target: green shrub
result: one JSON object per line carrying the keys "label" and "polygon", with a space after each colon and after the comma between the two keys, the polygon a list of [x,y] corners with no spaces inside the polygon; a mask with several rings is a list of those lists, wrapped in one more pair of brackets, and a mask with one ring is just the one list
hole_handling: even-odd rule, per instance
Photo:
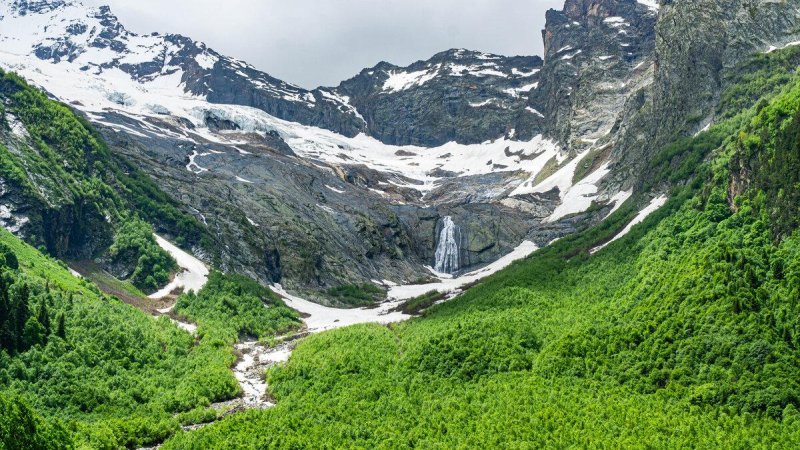
{"label": "green shrub", "polygon": [[123,222],[117,231],[112,245],[108,251],[114,264],[130,265],[134,267],[129,279],[136,287],[147,292],[154,292],[169,281],[171,273],[178,269],[176,261],[165,251],[157,243],[151,226],[138,218],[129,218]]}

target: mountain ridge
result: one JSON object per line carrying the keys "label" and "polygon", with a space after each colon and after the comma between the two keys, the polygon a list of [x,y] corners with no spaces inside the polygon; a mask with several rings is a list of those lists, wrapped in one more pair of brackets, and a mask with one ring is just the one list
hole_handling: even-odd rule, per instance
{"label": "mountain ridge", "polygon": [[[189,39],[172,35],[138,35],[127,32],[107,7],[88,14],[72,3],[14,1],[18,8],[40,5],[43,36],[17,43],[16,30],[0,31],[0,38],[19,54],[4,54],[4,63],[87,115],[117,150],[137,163],[231,248],[222,247],[221,267],[243,271],[266,282],[284,281],[290,288],[319,288],[377,280],[408,281],[428,275],[424,266],[434,266],[439,231],[449,216],[461,230],[460,258],[466,271],[492,262],[528,238],[540,246],[598,222],[629,200],[643,207],[669,189],[669,185],[648,186],[644,164],[670,139],[660,126],[702,116],[699,122],[674,132],[687,136],[703,128],[713,117],[714,101],[693,105],[700,109],[672,107],[662,89],[690,75],[661,68],[679,65],[690,54],[671,54],[667,42],[684,33],[676,26],[660,20],[686,8],[682,3],[655,4],[630,0],[571,0],[547,14],[545,58],[500,56],[458,49],[445,51],[404,68],[382,62],[335,87],[308,91],[275,79],[242,62],[222,56]],[[744,37],[750,29],[765,28],[752,42],[736,44],[753,50],[791,40],[792,6],[767,3],[760,21],[742,15],[735,35]],[[711,33],[742,13],[711,11],[707,24]],[[721,88],[712,81],[724,72],[691,80],[693,88],[714,93]],[[48,14],[69,4],[73,15],[54,22]],[[307,123],[327,122],[328,129],[282,120],[281,116]],[[299,245],[313,250],[300,258],[290,250]],[[211,195],[189,188],[190,183],[204,183]],[[328,130],[362,124],[340,134]],[[412,142],[418,145],[390,145],[385,142]],[[29,24],[18,17],[7,23]],[[729,66],[738,59],[731,51]],[[356,234],[358,242],[342,238]]]}

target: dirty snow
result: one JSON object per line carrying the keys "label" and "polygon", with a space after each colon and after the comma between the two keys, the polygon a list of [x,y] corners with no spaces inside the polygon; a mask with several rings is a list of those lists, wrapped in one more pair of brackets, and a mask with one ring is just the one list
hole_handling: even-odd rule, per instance
{"label": "dirty snow", "polygon": [[309,317],[303,319],[310,332],[318,332],[363,323],[376,323],[385,324],[402,321],[411,317],[401,312],[391,311],[400,305],[399,301],[385,303],[376,308],[341,309],[320,305],[290,294],[283,289],[281,285],[277,284],[271,287],[273,291],[283,298],[286,305]]}
{"label": "dirty snow", "polygon": [[285,343],[273,348],[269,348],[254,340],[246,340],[235,345],[235,349],[241,354],[241,358],[233,368],[233,372],[242,390],[242,401],[245,406],[251,408],[267,408],[275,405],[266,400],[267,385],[264,375],[265,369],[272,365],[288,361],[291,354],[291,344]]}
{"label": "dirty snow", "polygon": [[562,202],[550,216],[544,221],[548,222],[553,222],[570,215],[580,213],[586,211],[596,199],[600,181],[610,172],[608,168],[609,164],[605,164],[574,185],[570,187],[567,191],[562,193]]}
{"label": "dirty snow", "polygon": [[154,235],[159,246],[171,255],[176,261],[182,272],[176,275],[172,281],[159,291],[149,296],[152,299],[160,299],[165,297],[178,288],[182,288],[184,292],[192,291],[199,292],[208,280],[209,270],[204,263],[192,255],[182,250],[159,235]]}

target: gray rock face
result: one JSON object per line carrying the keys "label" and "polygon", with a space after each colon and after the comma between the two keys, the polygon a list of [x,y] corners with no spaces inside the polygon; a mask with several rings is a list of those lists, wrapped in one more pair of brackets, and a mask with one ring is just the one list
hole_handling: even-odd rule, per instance
{"label": "gray rock face", "polygon": [[529,139],[538,134],[542,124],[542,118],[537,112],[527,108],[527,99],[538,87],[542,60],[538,57],[507,57],[459,49],[455,49],[437,54],[427,61],[419,61],[407,67],[400,67],[384,62],[363,71],[355,77],[340,84],[333,92],[348,97],[351,103],[364,117],[368,133],[385,143],[403,145],[438,146],[450,141],[469,144],[493,139],[513,131],[518,138]]}
{"label": "gray rock face", "polygon": [[605,145],[612,171],[603,182],[601,199],[621,190],[640,186],[647,175],[641,170],[656,151],[677,137],[694,134],[712,122],[725,84],[739,63],[759,52],[800,40],[800,3],[780,0],[744,0],[731,2],[680,0],[662,1],[658,10],[633,0],[566,0],[563,11],[549,11],[543,36],[545,41],[545,61],[541,74],[541,86],[531,98],[531,105],[541,109],[546,117],[546,134],[560,142],[574,154],[592,146]]}
{"label": "gray rock face", "polygon": [[413,281],[427,276],[424,267],[434,264],[435,230],[444,215],[452,215],[463,231],[464,241],[460,256],[464,268],[488,263],[510,251],[523,239],[536,220],[523,213],[496,203],[468,204],[458,206],[414,204],[419,194],[406,196],[399,190],[396,198],[371,191],[385,175],[364,168],[327,166],[315,161],[305,161],[283,151],[261,134],[222,130],[224,137],[239,142],[235,147],[209,141],[171,117],[138,119],[115,113],[106,113],[102,122],[122,125],[133,133],[120,133],[111,128],[101,126],[101,132],[113,148],[153,177],[161,188],[188,207],[207,228],[215,240],[217,264],[224,270],[235,270],[266,282],[280,282],[313,298],[316,290],[338,285],[388,279],[396,282]]}
{"label": "gray rock face", "polygon": [[540,105],[547,120],[547,133],[566,146],[579,149],[586,145],[581,139],[597,139],[610,135],[631,92],[636,89],[639,77],[647,72],[654,51],[656,12],[634,0],[567,0],[563,11],[548,10],[546,27],[543,33],[545,48],[545,64],[542,73],[542,87],[531,100],[533,107]]}
{"label": "gray rock face", "polygon": [[662,141],[670,138],[672,132],[694,133],[709,123],[717,105],[727,72],[735,69],[738,64],[759,52],[800,40],[800,3],[793,1],[767,0],[736,0],[721,2],[706,0],[693,1],[676,0],[664,3],[657,29],[657,43],[658,69],[655,77],[654,96],[656,121],[659,125],[659,136]]}
{"label": "gray rock face", "polygon": [[13,91],[0,82],[0,147],[5,163],[4,168],[10,172],[0,172],[0,226],[22,237],[35,246],[45,248],[50,254],[64,258],[88,258],[111,245],[113,231],[99,202],[88,194],[74,188],[57,172],[38,173],[34,168],[23,172],[22,167],[41,167],[48,162],[40,154],[37,146],[20,120],[4,108],[15,109],[8,99]]}
{"label": "gray rock face", "polygon": [[713,122],[720,99],[720,95],[739,64],[756,54],[800,40],[800,3],[794,1],[764,0],[719,2],[710,0],[673,0],[662,2],[656,29],[652,83],[629,97],[624,118],[619,127],[618,136],[612,157],[616,161],[613,179],[643,181],[641,169],[654,153],[677,137],[693,135]]}

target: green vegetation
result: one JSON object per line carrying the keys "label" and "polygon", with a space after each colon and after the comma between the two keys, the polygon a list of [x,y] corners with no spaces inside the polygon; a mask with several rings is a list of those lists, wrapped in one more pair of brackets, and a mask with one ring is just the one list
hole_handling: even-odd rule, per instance
{"label": "green vegetation", "polygon": [[[1,314],[0,383],[0,448],[41,448],[37,447],[15,447],[2,440],[20,425],[38,431],[28,437],[48,441],[54,436],[60,436],[51,442],[55,447],[102,448],[136,447],[161,441],[177,431],[180,424],[200,423],[216,418],[218,413],[207,407],[213,402],[230,399],[239,394],[240,388],[230,369],[235,360],[232,347],[239,333],[253,333],[263,338],[298,326],[297,315],[256,283],[243,277],[213,273],[207,289],[180,298],[180,311],[199,323],[197,338],[178,329],[167,318],[153,319],[132,307],[102,295],[94,285],[74,277],[59,263],[23,243],[4,230],[0,230],[0,253],[6,262],[0,270],[0,307],[21,313]],[[5,420],[19,416],[23,422]]]}
{"label": "green vegetation", "polygon": [[556,157],[554,157],[547,161],[540,172],[535,176],[533,183],[534,186],[542,182],[557,172],[561,168]]}
{"label": "green vegetation", "polygon": [[404,302],[398,309],[404,313],[412,315],[418,315],[435,303],[444,299],[445,295],[435,290]]}
{"label": "green vegetation", "polygon": [[178,329],[166,318],[156,320],[129,306],[103,296],[94,286],[74,277],[57,262],[42,255],[4,231],[0,231],[0,242],[14,252],[19,261],[19,269],[4,268],[2,278],[8,287],[9,299],[19,306],[25,300],[28,313],[21,339],[12,349],[4,343],[0,355],[0,390],[27,403],[43,416],[60,420],[66,424],[72,442],[83,448],[115,448],[121,446],[137,446],[162,440],[179,429],[175,414],[236,396],[240,389],[229,368],[235,359],[230,349],[232,342],[213,338],[197,340]]}
{"label": "green vegetation", "polygon": [[[289,363],[268,372],[269,387],[279,404],[269,411],[249,411],[193,433],[181,433],[168,442],[165,449],[236,448],[656,448],[797,448],[800,444],[800,234],[796,223],[800,106],[800,83],[793,83],[771,101],[765,101],[698,136],[666,147],[650,164],[650,187],[669,181],[678,186],[668,203],[627,235],[593,256],[588,251],[616,234],[636,212],[627,204],[600,226],[563,239],[476,286],[457,299],[428,309],[425,317],[390,327],[361,325],[309,337],[297,346]],[[763,83],[764,92],[772,93],[771,83]]]}
{"label": "green vegetation", "polygon": [[734,177],[733,188],[738,192],[754,189],[764,192],[769,225],[778,239],[789,236],[800,224],[800,144],[800,115],[796,114],[798,107],[798,89],[794,89],[790,95],[786,95],[766,107],[763,103],[758,105],[759,112],[739,133],[736,143],[736,151],[730,164]]}
{"label": "green vegetation", "polygon": [[[209,422],[225,415],[210,404],[237,396],[240,388],[229,368],[235,361],[231,346],[243,334],[266,340],[299,326],[298,317],[270,291],[244,277],[213,272],[205,289],[180,296],[174,312],[199,324],[196,337],[178,329],[166,318],[155,319],[102,293],[92,283],[73,277],[63,265],[0,229],[0,448],[135,448],[169,439],[164,449],[253,448],[781,448],[800,448],[800,173],[800,81],[783,73],[800,55],[792,50],[758,57],[722,97],[725,122],[696,137],[680,139],[658,152],[648,165],[645,188],[675,186],[669,202],[624,237],[592,256],[589,251],[617,234],[637,212],[632,201],[598,226],[561,240],[471,288],[456,300],[433,306],[442,296],[430,292],[401,306],[407,312],[425,311],[424,317],[392,326],[360,325],[311,336],[299,344],[290,361],[266,374],[277,407],[236,414],[196,432],[180,433],[180,425]],[[111,157],[95,133],[62,106],[50,101],[11,75],[1,75],[0,104],[21,119],[31,135],[32,146],[0,146],[2,177],[41,214],[31,218],[41,235],[31,239],[54,255],[68,254],[77,245],[105,249],[115,263],[131,267],[131,282],[151,290],[176,266],[154,243],[150,222],[182,234],[189,245],[204,241],[203,231],[144,176]],[[327,295],[340,304],[361,305],[381,299],[386,293],[372,284],[328,289]],[[142,208],[142,219],[130,216],[133,207]]]}
{"label": "green vegetation", "polygon": [[44,419],[30,408],[27,404],[17,398],[9,398],[0,392],[0,415],[3,419],[0,423],[0,448],[7,450],[19,450],[38,449],[47,450],[66,449],[71,448],[68,434],[61,423],[56,421],[51,422]]}
{"label": "green vegetation", "polygon": [[111,153],[97,132],[65,106],[51,100],[15,75],[0,71],[0,103],[23,124],[30,138],[0,146],[0,171],[11,190],[29,206],[29,242],[36,246],[43,246],[50,254],[61,257],[98,257],[114,244],[113,259],[117,266],[123,259],[129,264],[122,272],[132,273],[132,283],[142,290],[153,290],[167,279],[175,264],[144,236],[150,226],[130,215],[133,210],[163,231],[179,236],[176,242],[186,245],[203,244],[212,249],[202,227],[195,219],[179,210],[176,202],[160,191],[148,177]]}
{"label": "green vegetation", "polygon": [[154,236],[152,226],[137,218],[129,218],[117,230],[113,244],[108,251],[114,263],[134,267],[133,271],[128,278],[134,286],[145,291],[154,292],[169,281],[171,273],[178,269],[176,261],[165,251],[158,246]]}
{"label": "green vegetation", "polygon": [[604,161],[607,161],[613,146],[608,145],[596,149],[590,150],[588,154],[582,159],[573,176],[573,183],[577,183],[582,180],[588,175],[599,168]]}
{"label": "green vegetation", "polygon": [[200,335],[208,332],[221,333],[234,340],[241,335],[246,335],[264,339],[285,333],[300,326],[300,321],[296,312],[288,308],[273,292],[248,278],[236,274],[226,275],[213,270],[206,285],[198,294],[191,292],[180,296],[175,308],[176,313],[200,324]]}
{"label": "green vegetation", "polygon": [[79,261],[75,262],[71,262],[70,267],[74,268],[83,276],[95,284],[105,293],[123,300],[127,303],[144,308],[144,303],[140,305],[133,301],[135,299],[144,302],[148,296],[136,287],[129,281],[119,279],[110,274],[97,264],[92,261]]}
{"label": "green vegetation", "polygon": [[748,109],[766,96],[776,94],[797,79],[797,68],[800,64],[800,47],[790,46],[784,49],[764,54],[758,54],[729,73],[729,78],[725,80],[730,86],[723,92],[718,113],[725,119],[731,118]]}
{"label": "green vegetation", "polygon": [[374,304],[385,299],[386,295],[386,289],[370,283],[366,283],[359,285],[343,285],[330,288],[325,292],[329,298],[333,299],[338,304],[346,306],[361,306]]}

